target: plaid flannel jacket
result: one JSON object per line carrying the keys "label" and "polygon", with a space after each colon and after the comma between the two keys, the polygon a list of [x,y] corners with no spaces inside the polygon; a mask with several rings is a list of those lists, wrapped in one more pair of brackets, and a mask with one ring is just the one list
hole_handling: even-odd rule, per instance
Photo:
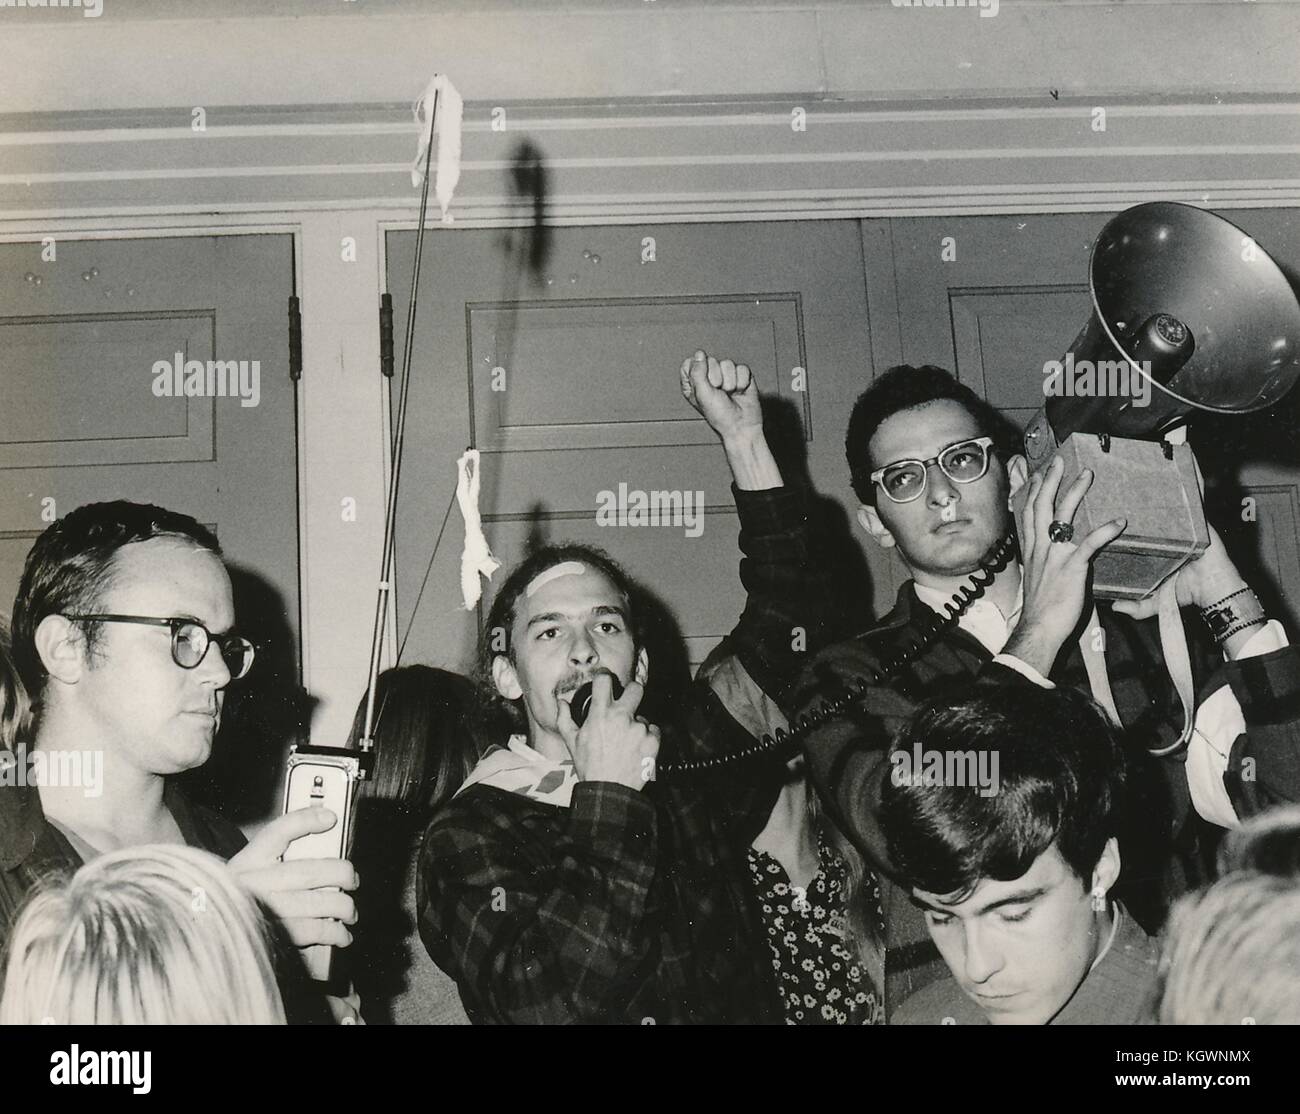
{"label": "plaid flannel jacket", "polygon": [[[474,1022],[537,1023],[592,1022],[778,1022],[782,1019],[761,924],[755,914],[744,854],[774,805],[784,770],[779,760],[746,761],[724,774],[664,779],[637,791],[613,783],[579,782],[567,810],[485,785],[472,786],[452,800],[433,821],[423,842],[418,879],[419,927],[432,959],[456,979],[467,1011]],[[825,583],[809,558],[804,499],[790,488],[734,493],[740,519],[741,577],[749,598],[731,637],[733,650],[764,691],[776,696],[796,677],[805,655],[793,628],[804,628],[810,648],[816,644],[826,612]],[[665,728],[661,759],[694,759],[737,750],[753,742],[706,684],[696,681],[684,696],[681,725]]]}
{"label": "plaid flannel jacket", "polygon": [[[1156,932],[1172,898],[1207,879],[1217,832],[1192,810],[1181,752],[1157,760],[1147,752],[1176,740],[1182,727],[1182,709],[1163,663],[1156,619],[1140,621],[1099,608],[1113,693],[1124,727],[1122,739],[1133,760],[1134,803],[1121,840],[1125,869],[1116,893],[1146,930]],[[952,695],[969,684],[1033,685],[1020,672],[997,663],[977,638],[955,626],[886,684],[873,686],[862,703],[811,732],[803,741],[815,783],[843,829],[884,874],[890,871],[885,842],[877,822],[880,788],[888,768],[886,756],[891,740],[921,702]],[[1282,802],[1300,800],[1300,651],[1293,647],[1226,664],[1208,640],[1189,629],[1189,647],[1200,701],[1227,683],[1240,703],[1247,729],[1233,743],[1224,785],[1240,817]],[[876,629],[825,649],[815,657],[799,684],[795,703],[804,714],[846,693],[846,683],[866,681],[873,669],[913,643],[934,616],[906,582],[893,609]],[[883,891],[886,920],[886,1006],[891,1011],[914,991],[947,973],[907,892],[890,883]],[[1090,692],[1081,652],[1072,638],[1057,660],[1051,680]]]}

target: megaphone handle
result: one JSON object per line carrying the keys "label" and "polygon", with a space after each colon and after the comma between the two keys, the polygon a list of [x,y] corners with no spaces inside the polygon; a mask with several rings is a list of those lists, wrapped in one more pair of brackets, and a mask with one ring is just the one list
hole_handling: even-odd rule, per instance
{"label": "megaphone handle", "polygon": [[1099,616],[1094,604],[1090,618],[1078,640],[1092,696],[1111,716],[1116,726],[1124,727],[1114,698],[1106,666],[1104,638],[1098,639],[1095,632],[1101,632]]}
{"label": "megaphone handle", "polygon": [[1160,587],[1157,593],[1159,633],[1167,670],[1179,697],[1183,712],[1183,727],[1179,739],[1171,745],[1152,751],[1157,756],[1172,753],[1186,746],[1190,739],[1194,726],[1193,678],[1185,630],[1177,601],[1176,575],[1168,578]]}

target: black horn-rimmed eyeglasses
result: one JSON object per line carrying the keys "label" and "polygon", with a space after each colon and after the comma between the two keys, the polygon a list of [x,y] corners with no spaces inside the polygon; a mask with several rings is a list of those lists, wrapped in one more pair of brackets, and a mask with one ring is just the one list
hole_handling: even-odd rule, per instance
{"label": "black horn-rimmed eyeglasses", "polygon": [[256,648],[247,639],[234,634],[214,635],[201,623],[192,619],[175,617],[168,618],[115,614],[66,614],[65,618],[81,622],[103,622],[136,624],[169,628],[171,632],[171,652],[175,664],[185,669],[196,669],[206,656],[210,645],[215,642],[233,681],[244,677],[252,666]]}

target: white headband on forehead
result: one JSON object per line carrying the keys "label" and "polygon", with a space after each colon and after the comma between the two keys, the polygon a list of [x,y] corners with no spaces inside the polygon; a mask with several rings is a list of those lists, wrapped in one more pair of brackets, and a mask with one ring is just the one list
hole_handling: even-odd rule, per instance
{"label": "white headband on forehead", "polygon": [[586,565],[576,561],[566,561],[552,566],[538,574],[525,589],[525,596],[529,598],[549,582],[560,577],[570,575],[583,575],[587,570]]}

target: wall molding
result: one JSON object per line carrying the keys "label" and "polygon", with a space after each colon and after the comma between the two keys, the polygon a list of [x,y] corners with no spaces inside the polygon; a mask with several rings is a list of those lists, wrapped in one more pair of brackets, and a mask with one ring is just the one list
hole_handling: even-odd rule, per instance
{"label": "wall molding", "polygon": [[[550,217],[556,224],[848,217],[1104,210],[1162,197],[1220,207],[1291,205],[1300,199],[1300,100],[1247,98],[1237,103],[1111,103],[1104,132],[1092,132],[1092,106],[1081,101],[1053,105],[889,106],[761,100],[752,102],[533,106],[508,112],[506,132],[492,131],[488,104],[467,104],[462,175],[452,213],[456,224],[471,227],[523,222],[531,213],[507,188],[513,150],[525,136],[541,148],[551,173]],[[182,126],[156,127],[158,113],[133,114],[80,112],[67,119],[0,118],[0,229],[51,220],[380,210],[398,220],[413,220],[419,196],[409,180],[415,133],[405,110],[382,106],[212,110],[204,134]],[[792,109],[803,107],[806,132],[792,129]]]}

